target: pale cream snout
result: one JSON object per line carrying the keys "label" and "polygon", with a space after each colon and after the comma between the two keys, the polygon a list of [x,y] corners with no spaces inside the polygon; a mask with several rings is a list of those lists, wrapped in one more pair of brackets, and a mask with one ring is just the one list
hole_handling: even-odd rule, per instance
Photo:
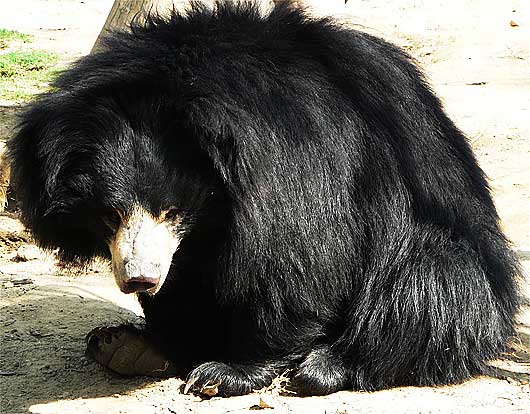
{"label": "pale cream snout", "polygon": [[154,294],[160,289],[165,280],[171,265],[173,255],[179,246],[180,240],[174,231],[175,223],[162,220],[155,218],[142,208],[136,208],[129,216],[122,220],[113,240],[109,242],[112,258],[112,269],[117,284],[121,291],[125,293],[144,291]]}

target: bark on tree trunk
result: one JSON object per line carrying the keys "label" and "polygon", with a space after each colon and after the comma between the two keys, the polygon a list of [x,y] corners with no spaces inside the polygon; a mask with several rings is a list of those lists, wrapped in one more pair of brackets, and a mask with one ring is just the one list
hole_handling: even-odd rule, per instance
{"label": "bark on tree trunk", "polygon": [[[110,12],[102,29],[92,49],[91,53],[94,53],[101,45],[101,39],[111,30],[122,30],[126,29],[135,16],[144,12],[154,11],[163,12],[172,8],[174,2],[171,0],[115,0]],[[179,3],[177,0],[175,3]]]}

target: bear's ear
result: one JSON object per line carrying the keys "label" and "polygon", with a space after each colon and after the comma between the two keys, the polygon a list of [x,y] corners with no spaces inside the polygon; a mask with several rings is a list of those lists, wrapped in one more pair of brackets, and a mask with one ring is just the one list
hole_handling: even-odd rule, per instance
{"label": "bear's ear", "polygon": [[49,113],[43,109],[41,104],[37,102],[24,111],[19,117],[19,121],[14,134],[7,142],[8,152],[8,157],[11,167],[11,184],[16,195],[17,203],[21,211],[22,222],[31,230],[36,216],[42,216],[48,208],[46,205],[50,195],[50,191],[58,172],[51,169],[46,169],[45,160],[53,150],[50,143],[48,147],[49,136],[55,134],[49,127],[54,124]]}
{"label": "bear's ear", "polygon": [[268,125],[262,121],[259,115],[254,116],[244,109],[243,105],[231,106],[203,100],[200,105],[194,105],[189,107],[187,112],[184,116],[186,120],[186,128],[202,150],[206,152],[216,170],[220,175],[226,186],[239,185],[241,180],[247,175],[249,169],[254,169],[259,162],[256,158],[261,153],[260,144],[272,134]]}
{"label": "bear's ear", "polygon": [[52,96],[45,96],[29,106],[20,116],[15,135],[8,140],[8,155],[12,168],[12,181],[22,213],[24,218],[28,219],[27,225],[31,225],[35,216],[42,217],[48,215],[58,209],[65,200],[60,200],[60,188],[65,180],[60,178],[61,173],[70,166],[80,162],[79,157],[73,157],[72,153],[79,153],[83,150],[79,147],[82,140],[75,137],[81,133],[73,131],[68,125],[72,123],[65,114],[66,109],[51,101]]}
{"label": "bear's ear", "polygon": [[182,116],[184,120],[184,127],[189,137],[194,140],[201,150],[206,153],[214,168],[220,176],[223,182],[227,185],[232,182],[234,172],[237,147],[236,148],[235,132],[230,123],[218,112],[219,108],[213,108],[203,101],[198,105],[190,105]]}
{"label": "bear's ear", "polygon": [[207,153],[215,169],[219,174],[223,182],[227,185],[233,184],[237,170],[237,146],[236,148],[233,132],[223,128],[217,131],[206,129],[202,127],[197,130],[197,136],[199,140],[199,144],[203,150]]}
{"label": "bear's ear", "polygon": [[81,181],[71,166],[80,160],[71,157],[72,143],[76,141],[68,131],[62,111],[51,99],[44,97],[34,103],[20,115],[16,133],[7,141],[8,157],[11,167],[11,182],[23,224],[31,231],[36,242],[42,247],[49,250],[59,249],[59,254],[65,261],[74,263],[87,262],[93,257],[105,252],[104,247],[87,229],[87,216],[84,221],[78,219],[83,212],[73,211],[69,208],[78,189],[73,188],[72,183]]}

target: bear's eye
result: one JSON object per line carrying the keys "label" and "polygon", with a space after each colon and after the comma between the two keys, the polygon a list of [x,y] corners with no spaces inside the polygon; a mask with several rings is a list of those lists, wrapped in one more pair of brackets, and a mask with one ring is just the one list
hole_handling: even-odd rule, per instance
{"label": "bear's eye", "polygon": [[111,230],[115,233],[117,231],[121,223],[121,217],[120,213],[116,210],[111,210],[107,212],[102,216],[102,220],[105,225]]}
{"label": "bear's eye", "polygon": [[179,210],[176,207],[172,206],[171,207],[167,209],[164,215],[164,219],[167,221],[176,221],[180,220]]}

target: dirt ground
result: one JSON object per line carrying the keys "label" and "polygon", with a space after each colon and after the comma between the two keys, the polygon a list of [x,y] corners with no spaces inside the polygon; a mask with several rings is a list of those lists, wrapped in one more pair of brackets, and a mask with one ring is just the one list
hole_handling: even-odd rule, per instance
{"label": "dirt ground", "polygon": [[[530,3],[526,0],[403,0],[391,2],[384,0],[349,0],[347,7],[341,0],[307,0],[315,14],[333,14],[358,28],[390,40],[408,50],[424,68],[451,116],[468,135],[481,165],[489,177],[503,226],[522,262],[526,275],[530,275]],[[259,394],[227,399],[216,398],[205,400],[179,393],[179,379],[121,378],[109,373],[84,356],[85,336],[93,327],[139,321],[141,310],[133,297],[120,293],[105,265],[96,263],[85,275],[66,275],[56,268],[52,257],[26,247],[31,240],[14,216],[5,213],[0,218],[0,412],[5,414],[28,413],[244,413],[256,409],[260,402]],[[521,289],[525,299],[519,317],[519,337],[514,339],[511,353],[493,364],[499,368],[497,377],[478,378],[456,386],[430,388],[406,387],[377,392],[341,392],[329,396],[309,398],[262,396],[274,409],[263,410],[272,413],[501,413],[530,412],[530,279],[522,274]],[[0,26],[35,35],[34,47],[55,51],[67,62],[88,52],[111,6],[112,0],[20,0],[3,2],[0,6]],[[0,107],[0,139],[9,135],[16,107]]]}

